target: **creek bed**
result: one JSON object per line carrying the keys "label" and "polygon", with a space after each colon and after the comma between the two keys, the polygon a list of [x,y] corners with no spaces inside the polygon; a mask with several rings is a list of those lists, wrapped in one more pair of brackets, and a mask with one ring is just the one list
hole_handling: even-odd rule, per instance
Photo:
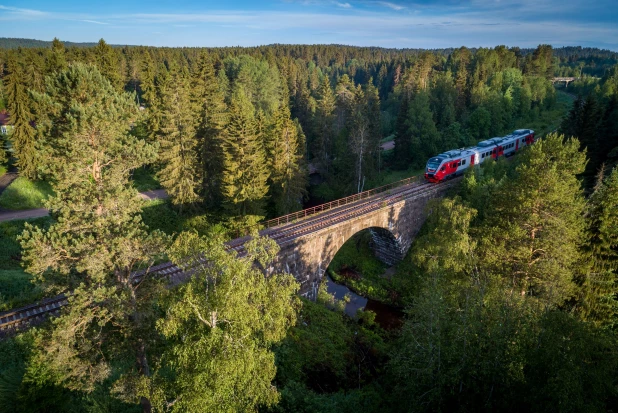
{"label": "creek bed", "polygon": [[346,315],[354,318],[359,309],[364,309],[372,311],[376,314],[376,322],[383,328],[388,330],[400,328],[403,323],[404,312],[399,309],[381,302],[363,297],[355,293],[346,286],[335,283],[328,275],[325,278],[327,292],[332,295],[338,300],[343,300],[346,295],[351,299],[346,303],[345,310]]}

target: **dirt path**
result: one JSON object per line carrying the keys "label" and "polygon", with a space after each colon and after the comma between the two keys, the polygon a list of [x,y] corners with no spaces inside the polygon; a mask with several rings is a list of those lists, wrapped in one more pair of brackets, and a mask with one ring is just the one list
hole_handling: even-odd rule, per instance
{"label": "dirt path", "polygon": [[392,141],[388,141],[381,144],[381,149],[384,150],[389,150],[394,149],[395,145],[394,140],[390,140]]}
{"label": "dirt path", "polygon": [[[44,208],[39,208],[37,209],[22,210],[20,211],[0,210],[0,222],[13,220],[37,218],[47,216],[50,212]],[[164,199],[168,197],[167,193],[162,188],[157,190],[152,190],[139,193],[139,197],[145,200],[149,200]],[[2,178],[9,174],[6,174],[2,177],[0,177],[0,184]],[[3,190],[0,186],[0,194]]]}
{"label": "dirt path", "polygon": [[18,177],[18,173],[16,172],[8,172],[1,176],[0,177],[0,194]]}

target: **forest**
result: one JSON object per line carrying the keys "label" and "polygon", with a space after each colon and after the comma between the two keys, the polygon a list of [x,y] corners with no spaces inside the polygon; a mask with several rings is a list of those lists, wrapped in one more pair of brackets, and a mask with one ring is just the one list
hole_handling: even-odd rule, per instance
{"label": "forest", "polygon": [[[66,44],[56,39],[48,45],[8,39],[0,50],[0,108],[8,121],[0,143],[0,175],[15,170],[19,176],[0,196],[2,210],[47,207],[49,217],[0,222],[0,312],[60,293],[71,293],[69,306],[42,324],[0,337],[0,412],[82,411],[87,412],[163,411],[356,412],[447,411],[606,412],[618,405],[618,282],[618,55],[610,51],[578,47],[496,48],[426,50],[367,48],[332,45],[275,45],[247,48],[168,48]],[[402,315],[397,327],[385,327],[369,308],[347,316],[344,302],[320,286],[315,302],[298,296],[299,283],[290,274],[263,275],[279,249],[271,238],[255,236],[262,221],[422,173],[428,158],[448,149],[467,147],[518,128],[534,128],[538,141],[515,157],[473,167],[447,196],[430,204],[427,220],[406,256],[387,278],[361,236],[338,255],[330,268],[333,279],[372,299],[394,306]],[[136,283],[130,274],[165,261],[197,268],[190,279],[174,284],[146,275]],[[251,232],[246,256],[236,257],[225,250],[223,241]],[[137,202],[136,192],[163,188],[169,199]],[[556,75],[577,77],[568,87],[551,82]],[[354,279],[336,278],[344,266],[362,275]]]}

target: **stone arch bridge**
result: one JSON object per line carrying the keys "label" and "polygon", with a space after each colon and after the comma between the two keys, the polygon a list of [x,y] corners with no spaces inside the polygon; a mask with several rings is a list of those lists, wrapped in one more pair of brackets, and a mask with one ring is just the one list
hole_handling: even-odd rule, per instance
{"label": "stone arch bridge", "polygon": [[[442,196],[456,181],[439,184],[426,183],[422,178],[414,177],[399,182],[268,221],[258,234],[271,237],[280,245],[280,252],[268,272],[283,271],[294,275],[301,285],[300,294],[314,299],[320,280],[340,247],[355,234],[369,228],[372,239],[372,247],[377,257],[388,264],[393,264],[402,259],[425,220],[425,208],[429,200]],[[68,302],[65,296],[57,296],[35,304],[0,314],[0,331],[30,323],[55,313]],[[149,273],[178,280],[190,275],[190,270],[184,270],[171,263],[165,263],[150,268]],[[244,245],[252,236],[242,236],[228,242],[226,247],[241,256],[246,253]],[[141,277],[141,273],[135,273],[134,277]]]}

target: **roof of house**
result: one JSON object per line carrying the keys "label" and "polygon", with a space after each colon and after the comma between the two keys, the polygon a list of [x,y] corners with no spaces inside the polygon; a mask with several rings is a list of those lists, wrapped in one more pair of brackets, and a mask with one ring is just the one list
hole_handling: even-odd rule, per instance
{"label": "roof of house", "polygon": [[0,111],[0,125],[4,126],[5,125],[9,125],[11,124],[9,114],[4,110],[2,111]]}

